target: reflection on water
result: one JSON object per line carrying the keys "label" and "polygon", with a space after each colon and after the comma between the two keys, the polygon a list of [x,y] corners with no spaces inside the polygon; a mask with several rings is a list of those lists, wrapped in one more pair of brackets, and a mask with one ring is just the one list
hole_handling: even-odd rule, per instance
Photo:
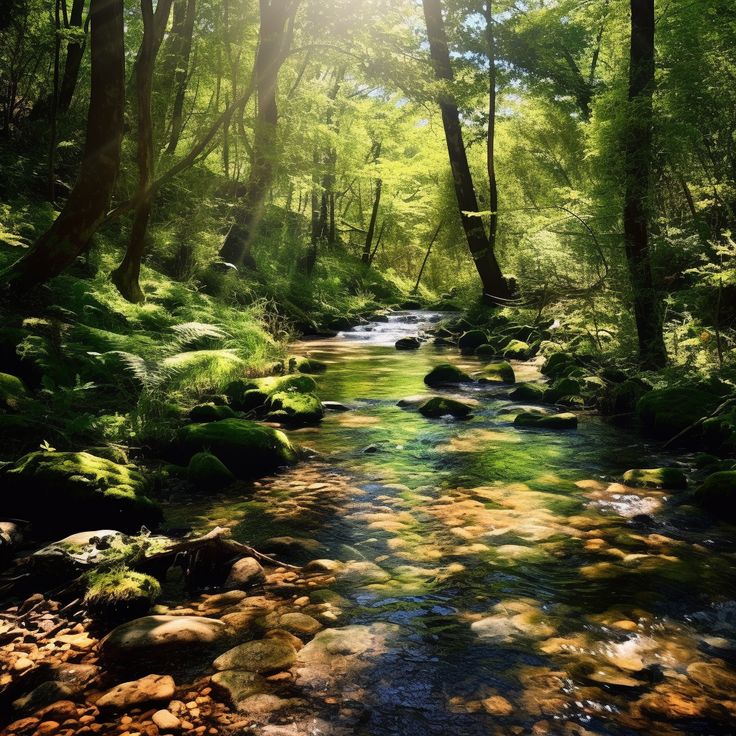
{"label": "reflection on water", "polygon": [[[634,489],[615,482],[629,467],[652,467],[668,459],[633,435],[585,415],[577,432],[520,431],[513,426],[514,409],[504,387],[470,386],[442,394],[478,401],[468,421],[432,420],[396,405],[399,399],[429,392],[422,379],[435,363],[452,361],[473,372],[480,363],[426,343],[419,351],[395,351],[393,341],[421,329],[422,316],[409,314],[332,340],[302,344],[294,349],[330,364],[319,382],[321,398],[346,403],[352,411],[327,414],[321,428],[292,432],[294,439],[319,451],[319,459],[257,484],[244,497],[219,499],[201,507],[202,524],[229,523],[238,537],[258,545],[270,537],[287,535],[309,540],[306,556],[346,561],[331,589],[342,598],[344,636],[356,646],[337,661],[305,650],[298,686],[327,702],[343,705],[330,719],[335,733],[381,734],[731,734],[736,732],[736,620],[733,528],[719,527],[662,491]],[[540,379],[533,365],[514,366],[523,380]],[[296,723],[315,722],[293,714],[294,733],[308,733]]]}

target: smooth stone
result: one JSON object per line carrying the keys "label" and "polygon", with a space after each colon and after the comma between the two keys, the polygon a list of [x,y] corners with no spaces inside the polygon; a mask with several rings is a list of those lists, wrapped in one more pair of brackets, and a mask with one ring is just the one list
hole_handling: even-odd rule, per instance
{"label": "smooth stone", "polygon": [[577,417],[573,414],[568,412],[564,413],[547,415],[537,414],[530,412],[522,412],[515,417],[514,426],[545,429],[573,429],[577,427],[578,423]]}
{"label": "smooth stone", "polygon": [[173,678],[168,675],[149,675],[140,679],[122,683],[105,692],[96,702],[96,706],[101,709],[122,710],[151,702],[169,700],[175,695],[175,684]]}
{"label": "smooth stone", "polygon": [[291,645],[281,640],[263,639],[242,644],[224,653],[214,661],[213,667],[218,670],[244,670],[261,673],[272,673],[287,669],[296,662],[296,651]]}
{"label": "smooth stone", "polygon": [[341,412],[346,412],[351,410],[352,408],[340,402],[334,401],[322,401],[322,406],[326,411]]}
{"label": "smooth stone", "polygon": [[68,684],[58,681],[50,680],[39,685],[26,695],[12,702],[14,710],[23,713],[34,713],[51,704],[60,700],[68,700],[73,699],[79,694],[79,690]]}
{"label": "smooth stone", "polygon": [[687,478],[682,470],[678,468],[664,467],[662,468],[636,469],[627,470],[624,474],[623,479],[627,485],[637,487],[647,487],[679,490],[687,488]]}
{"label": "smooth stone", "polygon": [[151,717],[154,724],[162,731],[177,730],[181,728],[181,720],[167,709],[163,709],[155,712]]}
{"label": "smooth stone", "polygon": [[265,575],[262,567],[258,561],[251,557],[244,557],[233,563],[223,587],[227,590],[248,588],[262,583],[265,579]]}
{"label": "smooth stone", "polygon": [[297,612],[283,614],[279,619],[279,627],[293,634],[300,635],[311,635],[316,633],[323,628],[322,624],[310,615]]}
{"label": "smooth stone", "polygon": [[413,350],[417,349],[421,346],[421,342],[418,337],[410,336],[412,337],[407,337],[401,338],[395,342],[395,348],[398,350]]}
{"label": "smooth stone", "polygon": [[254,672],[239,670],[224,670],[214,674],[211,679],[212,686],[227,698],[233,706],[237,708],[239,703],[251,696],[268,690],[268,684],[264,677]]}
{"label": "smooth stone", "polygon": [[472,408],[468,405],[458,401],[444,397],[432,397],[423,403],[418,407],[418,411],[424,416],[430,418],[439,418],[447,415],[457,418],[465,418],[470,415]]}

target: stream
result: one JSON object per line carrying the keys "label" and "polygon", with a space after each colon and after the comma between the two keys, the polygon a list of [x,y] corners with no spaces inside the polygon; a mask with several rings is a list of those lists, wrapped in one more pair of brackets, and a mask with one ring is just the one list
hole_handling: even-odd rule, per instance
{"label": "stream", "polygon": [[[482,367],[478,360],[427,342],[417,351],[398,351],[392,346],[399,337],[418,334],[441,314],[402,312],[334,338],[294,345],[293,351],[328,362],[328,371],[317,378],[321,399],[343,403],[347,411],[328,411],[321,426],[289,432],[292,439],[317,451],[316,458],[275,477],[258,481],[241,496],[221,496],[177,510],[203,529],[226,523],[236,538],[258,547],[272,537],[294,537],[299,563],[318,557],[350,563],[330,588],[342,611],[338,622],[361,646],[336,646],[327,660],[313,661],[300,670],[294,690],[309,703],[262,733],[317,734],[328,732],[374,736],[525,734],[736,734],[736,617],[733,526],[719,525],[665,491],[630,488],[619,483],[624,471],[688,461],[645,441],[633,430],[614,426],[582,411],[578,430],[560,432],[515,428],[512,419],[521,406],[508,400],[509,386],[472,384],[447,391],[429,391],[422,379],[435,364],[452,361],[471,373]],[[398,400],[435,392],[476,403],[468,420],[428,419]],[[518,381],[543,380],[534,363],[513,363]]]}

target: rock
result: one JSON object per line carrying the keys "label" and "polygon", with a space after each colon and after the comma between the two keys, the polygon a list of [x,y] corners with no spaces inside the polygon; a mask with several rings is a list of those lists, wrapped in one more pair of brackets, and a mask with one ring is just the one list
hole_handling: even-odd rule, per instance
{"label": "rock", "polygon": [[289,371],[291,372],[295,371],[304,374],[321,374],[327,370],[327,365],[325,362],[312,358],[301,356],[291,356],[288,360]]}
{"label": "rock", "polygon": [[305,426],[317,424],[321,421],[324,415],[324,410],[321,402],[315,394],[292,391],[283,391],[271,394],[266,404],[269,411],[266,418],[275,421],[283,422],[297,426]]}
{"label": "rock", "polygon": [[368,585],[386,582],[391,578],[390,574],[375,563],[367,560],[349,561],[339,573],[339,579],[358,585]]}
{"label": "rock", "polygon": [[262,566],[253,557],[244,557],[234,562],[223,585],[226,590],[240,589],[240,590],[262,584],[265,580],[265,575]]}
{"label": "rock", "polygon": [[17,377],[7,373],[0,372],[0,408],[9,411],[17,411],[21,409],[24,402],[28,397],[24,383]]}
{"label": "rock", "polygon": [[99,709],[123,710],[153,702],[170,700],[175,695],[175,684],[173,678],[168,675],[158,675],[152,674],[140,679],[121,683],[104,693],[95,703]]}
{"label": "rock", "polygon": [[70,685],[59,681],[50,680],[39,685],[28,694],[14,701],[12,705],[15,711],[22,713],[35,713],[55,702],[62,700],[73,700],[79,695],[79,691],[74,688]]}
{"label": "rock", "polygon": [[317,388],[316,380],[309,375],[295,374],[289,374],[284,376],[273,376],[257,379],[257,387],[270,395],[277,393],[297,393],[310,394],[315,392]]}
{"label": "rock", "polygon": [[522,412],[516,416],[514,423],[515,426],[545,429],[573,429],[577,427],[578,421],[576,416],[571,413],[564,413],[548,415],[537,414],[530,412]]}
{"label": "rock", "polygon": [[85,452],[57,452],[37,451],[24,456],[15,463],[0,470],[0,485],[2,489],[3,511],[7,515],[31,520],[39,527],[56,531],[75,531],[84,526],[106,525],[123,530],[138,531],[143,524],[153,529],[162,518],[160,509],[146,494],[149,484],[143,474],[131,466],[118,464]]}
{"label": "rock", "polygon": [[545,375],[553,379],[567,375],[578,366],[575,358],[571,354],[564,352],[558,352],[551,355],[547,358],[541,368],[541,372]]}
{"label": "rock", "polygon": [[229,383],[225,388],[225,393],[231,406],[235,409],[245,411],[250,411],[263,405],[268,398],[268,393],[260,388],[254,381],[246,379],[239,379]]}
{"label": "rock", "polygon": [[189,459],[196,453],[208,450],[214,455],[236,476],[242,478],[256,477],[272,472],[282,466],[295,463],[297,458],[296,453],[286,436],[282,432],[252,421],[236,419],[228,419],[204,424],[194,424],[182,427],[173,448],[174,454],[181,459]]}
{"label": "rock", "polygon": [[91,616],[97,619],[109,621],[121,621],[147,614],[161,592],[161,587],[157,580],[151,576],[122,567],[117,567],[107,572],[94,572],[87,578],[87,589],[84,596],[83,602]]}
{"label": "rock", "polygon": [[575,379],[566,377],[556,380],[544,393],[544,401],[548,403],[569,403],[579,397],[582,391],[581,383]]}
{"label": "rock", "polygon": [[465,372],[451,364],[446,363],[436,366],[424,377],[424,383],[430,386],[436,386],[444,384],[448,384],[472,382],[473,379]]}
{"label": "rock", "polygon": [[338,560],[326,559],[316,559],[311,561],[304,566],[304,572],[310,573],[314,572],[335,574],[342,570],[346,564]]}
{"label": "rock", "polygon": [[477,329],[471,329],[462,334],[458,341],[458,346],[463,354],[471,354],[480,346],[488,343],[488,339],[487,335],[484,331]]}
{"label": "rock", "polygon": [[0,521],[0,557],[10,553],[16,549],[23,542],[23,530],[21,524],[13,521]]}
{"label": "rock", "polygon": [[293,559],[306,560],[325,550],[324,546],[318,540],[307,538],[300,538],[288,536],[274,537],[265,540],[261,546],[262,551],[278,556],[285,556]]}
{"label": "rock", "polygon": [[335,401],[323,401],[322,404],[323,408],[327,411],[339,412],[343,412],[350,411],[351,407],[339,402]]}
{"label": "rock", "polygon": [[696,387],[670,387],[661,389],[656,389],[644,394],[637,403],[636,412],[643,429],[652,435],[665,439],[672,438],[715,410],[722,400],[720,397]]}
{"label": "rock", "polygon": [[664,467],[665,468],[641,469],[632,469],[625,472],[623,478],[624,482],[628,485],[636,487],[646,487],[678,490],[687,488],[687,478],[680,468]]}
{"label": "rock", "polygon": [[459,401],[443,397],[436,396],[429,399],[422,403],[417,409],[423,416],[431,418],[438,418],[449,415],[458,418],[465,418],[469,416],[472,410],[470,406]]}
{"label": "rock", "polygon": [[381,449],[378,445],[374,444],[372,444],[367,446],[361,451],[365,454],[373,454],[377,453],[381,451]]}
{"label": "rock", "polygon": [[239,670],[226,670],[215,673],[210,680],[213,688],[226,697],[233,706],[238,708],[238,704],[250,696],[262,693],[268,690],[269,686],[264,677],[254,672]]}
{"label": "rock", "polygon": [[199,423],[218,421],[223,419],[234,418],[238,415],[227,405],[217,405],[213,403],[207,403],[194,406],[190,412],[189,417],[192,422]]}
{"label": "rock", "polygon": [[494,345],[487,343],[477,347],[474,351],[474,355],[480,359],[490,359],[497,355],[498,351]]}
{"label": "rock", "polygon": [[289,632],[298,636],[308,636],[316,633],[323,628],[322,624],[310,615],[297,612],[292,612],[281,615],[278,620],[279,627]]}
{"label": "rock", "polygon": [[304,642],[295,635],[283,629],[270,629],[264,634],[264,638],[271,639],[276,639],[284,641],[292,646],[297,652],[303,648]]}
{"label": "rock", "polygon": [[690,664],[687,668],[687,676],[699,685],[710,695],[720,699],[731,700],[736,692],[736,674],[725,666],[721,659],[713,662],[697,662]]}
{"label": "rock", "polygon": [[736,523],[736,470],[716,472],[708,476],[695,492],[695,501],[704,508],[721,518]]}
{"label": "rock", "polygon": [[34,715],[41,720],[54,720],[62,722],[68,719],[77,719],[78,707],[72,700],[59,700],[43,708]]}
{"label": "rock", "polygon": [[243,670],[260,673],[272,673],[287,669],[293,665],[296,660],[296,650],[289,644],[279,639],[263,639],[244,643],[231,649],[218,657],[213,663],[213,667],[217,670]]}
{"label": "rock", "polygon": [[207,491],[217,491],[229,485],[235,481],[235,477],[225,465],[214,455],[208,452],[198,452],[191,457],[187,470],[188,479],[198,490]]}
{"label": "rock", "polygon": [[55,680],[69,686],[72,690],[77,692],[89,687],[98,677],[100,672],[100,668],[91,664],[79,664],[66,662],[62,662],[51,670]]}
{"label": "rock", "polygon": [[108,661],[114,663],[133,663],[147,666],[150,661],[159,663],[168,659],[179,661],[185,661],[227,641],[229,637],[229,630],[226,624],[218,620],[204,617],[188,616],[156,615],[139,618],[121,625],[116,628],[101,641],[100,648],[101,655]]}
{"label": "rock", "polygon": [[262,715],[266,715],[290,706],[292,701],[277,696],[272,694],[256,694],[246,698],[238,704],[238,710],[245,713],[252,713]]}
{"label": "rock", "polygon": [[400,307],[404,310],[418,310],[423,308],[423,304],[419,299],[410,298],[401,302]]}
{"label": "rock", "polygon": [[154,724],[162,731],[170,731],[179,730],[181,727],[181,720],[167,709],[162,709],[155,712],[151,717]]}
{"label": "rock", "polygon": [[523,360],[529,360],[532,356],[532,347],[527,343],[521,340],[511,339],[506,345],[501,352],[504,357],[512,359]]}
{"label": "rock", "polygon": [[636,378],[632,378],[619,383],[615,383],[608,386],[600,400],[601,410],[607,414],[629,414],[635,411],[637,404],[644,394],[652,388],[641,380]]}
{"label": "rock", "polygon": [[353,625],[340,628],[328,628],[317,634],[299,653],[299,661],[305,663],[330,662],[337,658],[359,655],[365,652],[374,646],[377,632],[382,632],[384,624],[374,624],[373,626]]}
{"label": "rock", "polygon": [[493,695],[481,701],[481,704],[485,712],[494,716],[508,716],[513,714],[514,709],[511,703],[505,698],[499,695]]}
{"label": "rock", "polygon": [[421,342],[418,337],[413,336],[401,338],[395,342],[395,348],[398,350],[413,350],[417,349],[421,346]]}
{"label": "rock", "polygon": [[545,388],[541,384],[527,383],[517,384],[515,389],[508,395],[510,399],[517,402],[522,402],[541,403],[544,399]]}
{"label": "rock", "polygon": [[415,395],[412,395],[399,400],[396,405],[402,408],[412,407],[416,408],[428,400],[431,396],[427,394],[419,394]]}
{"label": "rock", "polygon": [[481,378],[481,382],[491,382],[515,383],[515,374],[511,365],[506,361],[498,361],[487,364],[483,369]]}

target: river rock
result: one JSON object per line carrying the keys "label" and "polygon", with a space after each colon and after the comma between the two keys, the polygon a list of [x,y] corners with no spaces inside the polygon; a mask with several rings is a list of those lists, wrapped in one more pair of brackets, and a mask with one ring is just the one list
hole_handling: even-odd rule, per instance
{"label": "river rock", "polygon": [[12,705],[15,711],[22,713],[35,713],[51,704],[61,700],[75,700],[80,694],[80,690],[69,684],[54,680],[50,680],[42,683],[24,696],[14,701]]}
{"label": "river rock", "polygon": [[324,410],[322,403],[314,393],[302,393],[294,391],[280,391],[269,395],[266,405],[268,412],[266,416],[267,420],[282,422],[294,426],[305,426],[318,424],[324,416]]}
{"label": "river rock", "polygon": [[199,452],[192,455],[187,468],[187,476],[189,480],[196,489],[207,492],[220,490],[235,481],[235,477],[220,459],[208,452]]}
{"label": "river rock", "polygon": [[726,667],[724,663],[720,661],[712,662],[696,662],[688,666],[687,671],[688,677],[702,687],[706,692],[714,697],[728,700],[733,699],[736,692],[736,673]]}
{"label": "river rock", "polygon": [[346,412],[351,410],[352,408],[340,402],[334,401],[323,401],[322,404],[323,408],[327,411],[338,412]]}
{"label": "river rock", "polygon": [[532,356],[532,347],[527,343],[521,340],[516,339],[512,339],[503,347],[501,352],[504,357],[519,360],[529,360]]}
{"label": "river rock", "polygon": [[240,670],[225,670],[217,672],[212,676],[211,681],[213,688],[225,696],[234,707],[238,708],[238,704],[250,696],[269,691],[268,683],[263,676],[255,672]]}
{"label": "river rock", "polygon": [[368,585],[386,582],[391,578],[390,574],[375,563],[367,560],[362,560],[358,561],[351,561],[346,564],[343,569],[339,571],[339,579],[353,584],[362,585]]}
{"label": "river rock", "polygon": [[522,412],[515,417],[514,425],[522,427],[538,428],[543,429],[573,429],[577,427],[578,423],[577,417],[571,413],[565,413],[546,415],[529,412]]}
{"label": "river rock", "polygon": [[110,621],[119,621],[148,613],[161,591],[160,583],[152,576],[122,567],[117,567],[111,570],[92,573],[87,579],[87,589],[82,601],[92,617],[96,619]]}
{"label": "river rock", "polygon": [[298,612],[292,612],[281,615],[278,620],[278,626],[287,631],[298,636],[306,636],[314,634],[323,628],[321,623],[311,616]]}
{"label": "river rock", "polygon": [[303,559],[307,559],[325,550],[324,545],[315,539],[287,536],[269,538],[259,547],[266,553],[293,558]]}
{"label": "river rock", "polygon": [[690,386],[679,386],[652,390],[644,394],[637,403],[636,412],[642,426],[648,433],[661,438],[670,438],[689,427],[715,410],[723,399],[701,388]]}
{"label": "river rock", "polygon": [[463,354],[471,354],[480,346],[488,343],[488,336],[483,330],[475,329],[471,329],[462,334],[458,341],[458,346]]}
{"label": "river rock", "polygon": [[473,380],[468,374],[451,364],[445,363],[434,367],[424,378],[425,385],[434,386],[439,386],[445,384],[451,384],[472,382]]}
{"label": "river rock", "polygon": [[229,405],[220,405],[213,402],[200,404],[192,408],[188,416],[192,422],[199,423],[218,421],[223,419],[234,418],[237,416],[234,410]]}
{"label": "river rock", "polygon": [[218,657],[213,663],[213,667],[218,670],[243,670],[260,673],[272,673],[287,669],[296,661],[296,651],[291,645],[281,640],[273,639],[263,639],[244,643],[231,649]]}
{"label": "river rock", "polygon": [[140,679],[122,683],[105,692],[96,702],[96,706],[101,709],[122,710],[157,701],[170,700],[175,694],[175,684],[173,678],[167,675],[158,675],[152,674]]}
{"label": "river rock", "polygon": [[155,712],[151,717],[154,724],[163,732],[179,730],[181,727],[181,720],[167,709],[162,709]]}
{"label": "river rock", "polygon": [[687,478],[680,468],[666,467],[663,468],[637,469],[632,469],[625,472],[623,478],[624,482],[628,485],[636,487],[646,487],[679,490],[687,487]]}
{"label": "river rock", "polygon": [[469,416],[473,408],[459,401],[444,397],[435,396],[422,403],[418,408],[419,413],[426,417],[433,418],[439,418],[443,416],[451,416],[457,418],[465,418]]}
{"label": "river rock", "polygon": [[558,403],[567,404],[572,403],[579,398],[582,392],[582,385],[576,378],[565,377],[555,380],[553,384],[544,391],[544,402],[553,404]]}
{"label": "river rock", "polygon": [[400,339],[395,342],[395,348],[398,350],[415,350],[421,347],[421,341],[418,337],[414,336],[400,338]]}
{"label": "river rock", "polygon": [[736,470],[716,472],[708,476],[695,492],[695,501],[704,508],[724,519],[732,522],[736,521]]}
{"label": "river rock", "polygon": [[223,587],[227,590],[239,589],[240,590],[259,585],[265,581],[265,573],[258,561],[251,557],[243,557],[235,562],[231,567]]}
{"label": "river rock", "polygon": [[495,361],[486,365],[483,369],[482,374],[479,380],[484,383],[515,383],[515,374],[512,366],[506,361]]}
{"label": "river rock", "polygon": [[529,383],[522,383],[517,385],[515,389],[508,395],[510,399],[517,402],[522,402],[541,403],[544,399],[545,388],[541,384]]}

